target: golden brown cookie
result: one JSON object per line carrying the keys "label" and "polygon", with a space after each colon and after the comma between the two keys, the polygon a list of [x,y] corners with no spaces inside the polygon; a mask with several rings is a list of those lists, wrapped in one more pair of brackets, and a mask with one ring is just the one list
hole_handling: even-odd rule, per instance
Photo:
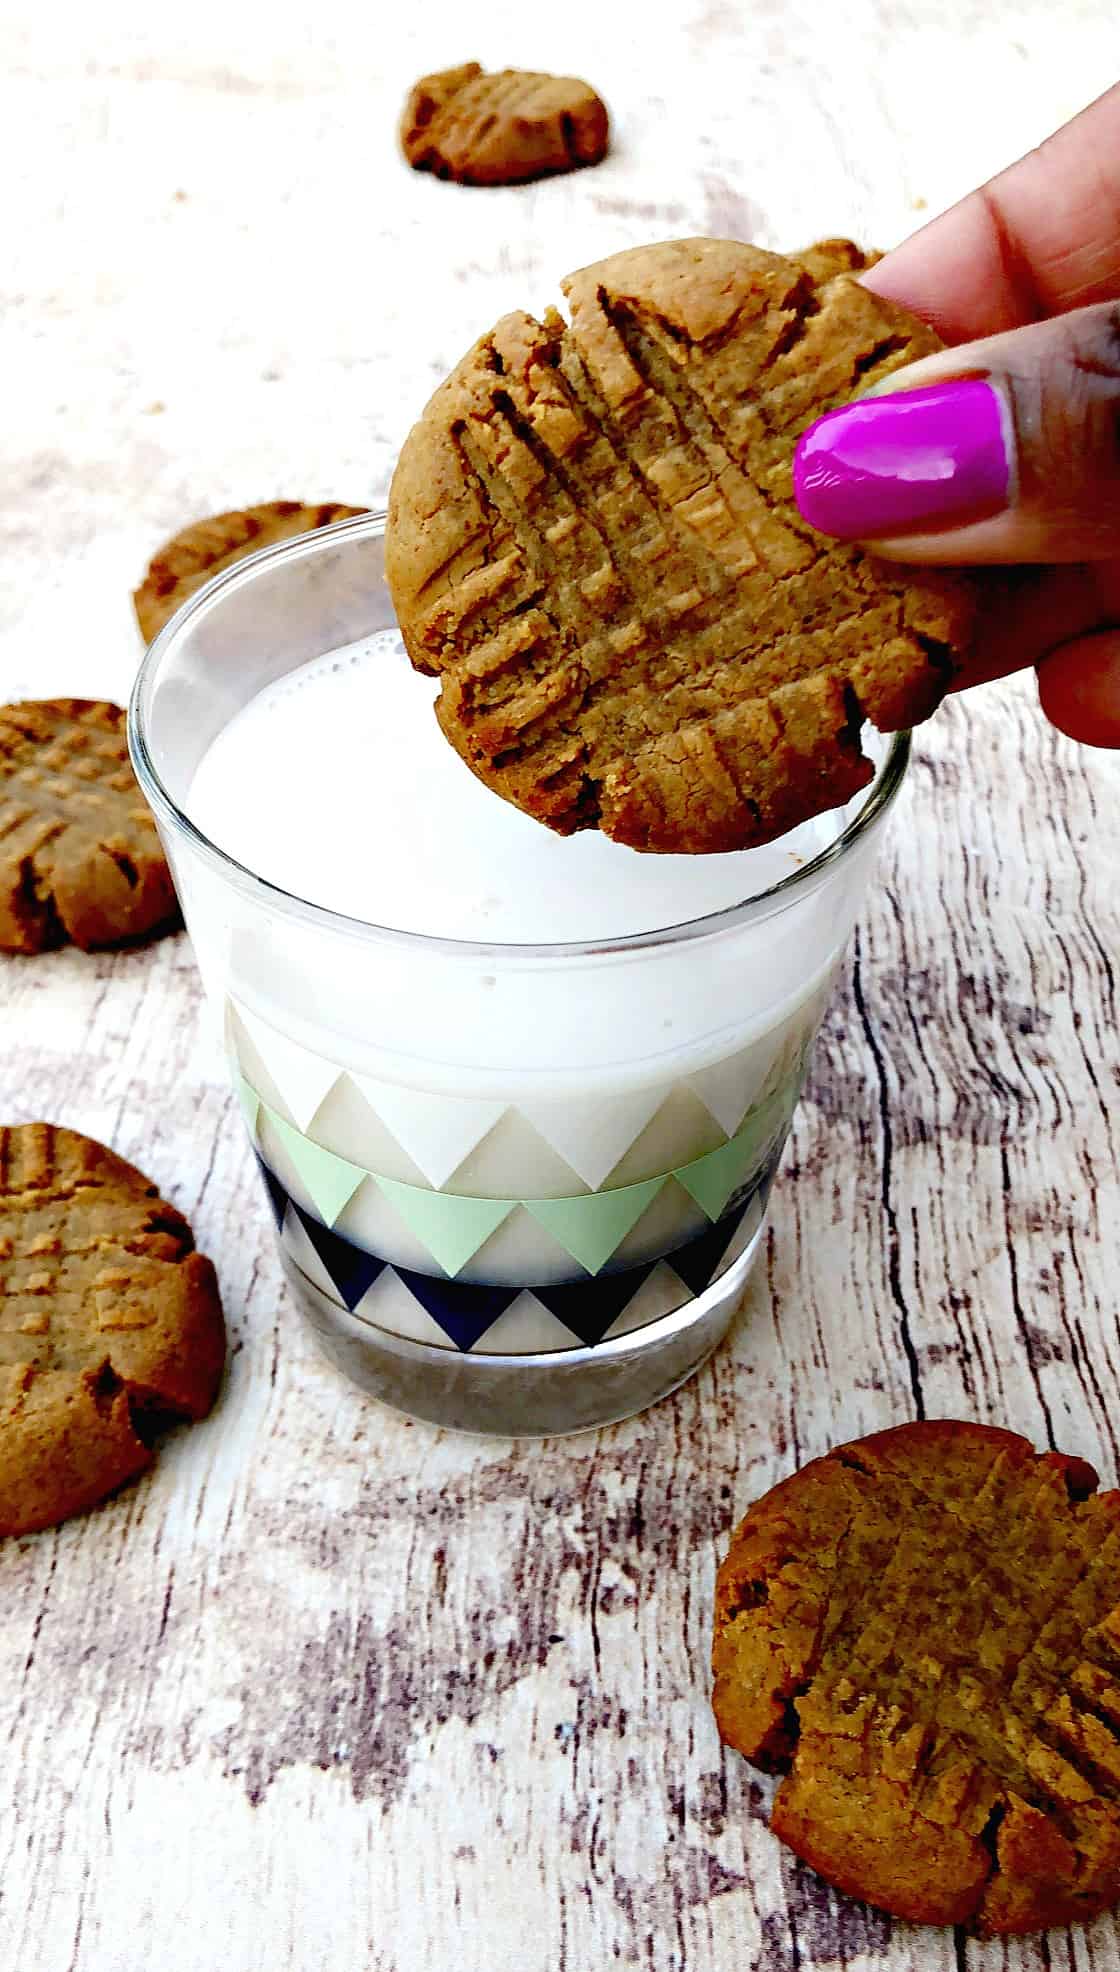
{"label": "golden brown cookie", "polygon": [[404,445],[390,492],[385,568],[411,661],[443,681],[436,713],[447,737],[486,784],[562,834],[593,826],[639,850],[725,851],[759,843],[851,797],[872,775],[858,740],[864,718],[892,731],[927,717],[938,705],[969,642],[976,594],[970,577],[885,563],[813,532],[793,503],[791,464],[797,435],[820,414],[938,345],[934,332],[846,276],[818,286],[793,262],[737,242],[699,239],[632,249],[563,281],[572,322],[511,313],[481,339],[440,387]]}
{"label": "golden brown cookie", "polygon": [[186,527],[163,546],[152,559],[142,585],[132,595],[142,637],[150,643],[184,601],[213,576],[245,556],[269,545],[363,513],[368,509],[327,502],[317,505],[281,500],[213,516]]}
{"label": "golden brown cookie", "polygon": [[906,1918],[935,1923],[973,1923],[986,1934],[1020,1932],[1091,1917],[1120,1900],[1120,1492],[1096,1493],[1097,1475],[1084,1461],[1057,1453],[1037,1456],[1025,1438],[968,1422],[938,1421],[903,1426],[841,1447],[804,1467],[757,1502],[737,1530],[718,1576],[713,1656],[715,1712],[723,1739],[764,1768],[789,1768],[775,1796],[771,1825],[777,1835],[839,1888]]}
{"label": "golden brown cookie", "polygon": [[70,941],[87,950],[178,926],[177,900],[151,812],[145,803],[129,762],[123,708],[104,701],[58,699],[24,702],[0,708],[0,950],[38,953]]}
{"label": "golden brown cookie", "polygon": [[226,1336],[212,1262],[196,1252],[189,1225],[140,1172],[92,1139],[38,1122],[0,1130],[0,1535],[23,1533],[53,1524],[96,1503],[151,1463],[150,1426],[170,1415],[201,1419],[213,1405],[224,1362]]}
{"label": "golden brown cookie", "polygon": [[472,185],[497,185],[518,183],[600,162],[608,150],[608,111],[594,90],[580,79],[513,70],[487,73],[474,61],[420,79],[411,90],[401,118],[400,139],[405,158],[414,169],[431,171],[440,178]]}
{"label": "golden brown cookie", "polygon": [[874,266],[882,257],[881,253],[873,249],[863,249],[849,239],[842,237],[831,237],[815,242],[791,258],[804,270],[815,285],[820,285],[843,273],[856,274]]}

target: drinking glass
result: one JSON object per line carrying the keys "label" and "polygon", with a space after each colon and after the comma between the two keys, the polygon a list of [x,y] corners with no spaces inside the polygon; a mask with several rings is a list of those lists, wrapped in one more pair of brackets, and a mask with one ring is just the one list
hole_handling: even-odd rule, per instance
{"label": "drinking glass", "polygon": [[[473,942],[377,926],[288,893],[224,852],[192,819],[191,781],[211,741],[254,696],[298,666],[395,624],[383,570],[384,516],[361,516],[258,552],[225,571],[191,597],[148,649],[132,696],[130,731],[135,771],[155,813],[207,993],[217,1008],[292,1297],[334,1362],[374,1396],[415,1417],[473,1432],[529,1436],[588,1428],[639,1411],[687,1379],[727,1331],[763,1238],[766,1206],[817,1029],[908,758],[908,736],[869,737],[877,767],[870,785],[823,825],[822,847],[801,866],[713,915],[640,934],[556,944]],[[410,818],[402,812],[398,839],[370,843],[371,855],[407,858]],[[259,787],[269,786],[269,759],[260,759]]]}

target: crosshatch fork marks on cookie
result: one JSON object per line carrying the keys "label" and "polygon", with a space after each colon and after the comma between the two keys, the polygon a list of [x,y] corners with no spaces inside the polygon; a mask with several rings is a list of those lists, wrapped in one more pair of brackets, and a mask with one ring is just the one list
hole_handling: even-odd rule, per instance
{"label": "crosshatch fork marks on cookie", "polygon": [[190,1227],[142,1173],[93,1140],[43,1123],[0,1128],[0,1536],[42,1528],[89,1507],[152,1462],[149,1421],[170,1416],[202,1418],[213,1402],[225,1356],[224,1325],[212,1262],[195,1251]]}
{"label": "crosshatch fork marks on cookie", "polygon": [[124,709],[105,701],[58,699],[23,702],[0,708],[0,949],[36,953],[71,941],[87,950],[178,925],[178,905],[154,823],[128,759]]}
{"label": "crosshatch fork marks on cookie", "polygon": [[988,1933],[1013,1933],[1093,1916],[1120,1898],[1120,1493],[1096,1494],[1097,1475],[1084,1461],[1051,1452],[1038,1458],[1024,1439],[990,1427],[939,1421],[905,1426],[843,1447],[794,1474],[747,1513],[719,1574],[714,1658],[716,1715],[724,1738],[760,1766],[789,1770],[775,1798],[771,1825],[783,1840],[841,1888],[917,1921],[976,1922]]}
{"label": "crosshatch fork marks on cookie", "polygon": [[480,341],[437,392],[403,449],[390,497],[386,567],[411,660],[443,681],[437,711],[444,731],[483,780],[561,833],[593,825],[639,849],[721,851],[763,841],[858,792],[872,772],[858,745],[864,718],[892,731],[930,715],[971,637],[975,595],[971,577],[891,566],[813,534],[795,510],[790,467],[796,436],[819,413],[937,345],[934,333],[842,274],[818,286],[809,268],[734,242],[692,240],[624,252],[564,281],[572,322],[511,313]]}

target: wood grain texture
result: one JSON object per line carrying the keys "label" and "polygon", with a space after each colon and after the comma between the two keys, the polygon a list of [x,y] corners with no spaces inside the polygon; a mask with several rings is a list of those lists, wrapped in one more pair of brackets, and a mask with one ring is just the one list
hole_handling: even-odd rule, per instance
{"label": "wood grain texture", "polygon": [[[1120,1958],[1117,1923],[998,1947],[911,1928],[832,1895],[769,1837],[766,1784],[718,1746],[706,1694],[711,1591],[727,1529],[756,1492],[838,1439],[925,1413],[975,1415],[1087,1456],[1118,1481],[1117,836],[1120,759],[1080,752],[1042,726],[1026,681],[955,703],[922,733],[910,789],[823,1034],[776,1195],[767,1253],[734,1336],[693,1384],[643,1418],[591,1436],[530,1446],[472,1442],[407,1423],[367,1403],[319,1359],[284,1294],[268,1222],[183,936],[128,955],[4,961],[0,974],[3,1117],[47,1116],[104,1138],[161,1184],[218,1262],[234,1344],[226,1391],[209,1422],[169,1437],[154,1474],[87,1519],[0,1550],[0,1964],[24,1972],[316,1972],[325,1964],[369,1972],[577,1972],[612,1963],[663,1972],[1107,1972]],[[551,298],[559,274],[625,245],[704,229],[791,247],[835,230],[889,243],[1084,104],[1114,68],[1113,10],[1097,0],[894,0],[825,9],[806,0],[685,0],[672,25],[637,42],[631,10],[577,3],[549,22],[502,3],[467,47],[451,5],[340,13],[306,26],[277,9],[199,3],[178,13],[107,0],[75,43],[45,9],[8,9],[0,33],[0,153],[9,219],[0,343],[7,380],[0,524],[0,695],[125,695],[137,654],[128,596],[154,546],[196,515],[273,497],[381,500],[402,434],[438,376],[505,307]],[[612,107],[616,149],[598,170],[516,192],[459,191],[409,173],[394,154],[394,118],[415,75],[463,58],[585,71]]]}

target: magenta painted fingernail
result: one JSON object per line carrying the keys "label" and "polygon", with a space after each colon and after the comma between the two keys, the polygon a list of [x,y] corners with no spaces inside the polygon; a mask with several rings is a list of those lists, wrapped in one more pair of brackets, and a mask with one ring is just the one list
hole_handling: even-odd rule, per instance
{"label": "magenta painted fingernail", "polygon": [[870,397],[826,414],[801,435],[793,462],[795,498],[802,516],[818,531],[847,540],[885,538],[971,520],[1005,506],[1010,482],[1010,463],[1001,403],[995,387],[983,379],[967,379]]}

